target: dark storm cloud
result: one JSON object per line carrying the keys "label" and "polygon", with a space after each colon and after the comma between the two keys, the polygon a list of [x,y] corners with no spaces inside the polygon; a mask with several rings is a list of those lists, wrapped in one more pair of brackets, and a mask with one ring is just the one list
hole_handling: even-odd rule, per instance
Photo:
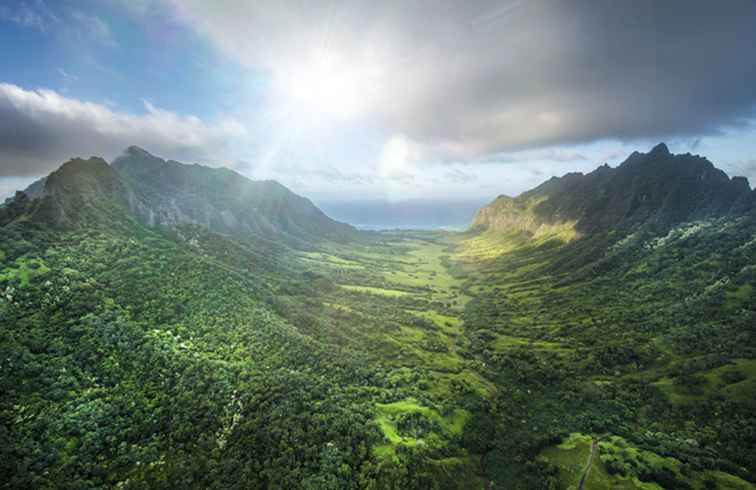
{"label": "dark storm cloud", "polygon": [[187,1],[180,3],[179,11],[198,29],[247,65],[285,71],[307,59],[308,50],[324,44],[349,66],[355,66],[379,52],[377,68],[387,72],[373,81],[373,105],[364,112],[386,128],[449,157],[470,157],[492,152],[612,138],[628,139],[715,134],[724,126],[735,125],[752,116],[756,97],[756,64],[751,60],[756,47],[756,2],[748,0],[708,1],[673,0],[601,1],[481,1],[293,2]]}
{"label": "dark storm cloud", "polygon": [[0,83],[0,177],[15,176],[19,177],[43,175],[56,168],[66,159],[76,156],[96,155],[111,158],[131,144],[141,145],[167,157],[196,159],[203,158],[212,159],[221,156],[229,140],[244,135],[244,128],[230,120],[209,124],[191,116],[183,116],[156,108],[146,103],[144,114],[136,115],[115,111],[104,105],[89,103],[66,97],[49,90],[28,91],[14,85]]}
{"label": "dark storm cloud", "polygon": [[756,64],[747,59],[756,47],[756,2],[574,2],[527,3],[510,12],[514,19],[495,33],[478,36],[470,31],[469,61],[465,62],[456,81],[436,92],[429,91],[423,109],[403,119],[405,132],[422,141],[440,142],[457,140],[463,149],[476,153],[494,150],[591,141],[603,138],[627,139],[717,133],[723,125],[738,124],[751,115],[756,101]]}

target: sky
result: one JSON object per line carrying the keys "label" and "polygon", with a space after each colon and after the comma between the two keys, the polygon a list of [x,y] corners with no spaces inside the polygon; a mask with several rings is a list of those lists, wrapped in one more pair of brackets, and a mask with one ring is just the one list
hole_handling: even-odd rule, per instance
{"label": "sky", "polygon": [[702,154],[728,173],[756,180],[756,5],[754,1],[642,0],[623,2],[607,0],[415,0],[246,1],[216,0],[5,0],[0,3],[0,197],[7,196],[75,156],[97,155],[111,160],[132,144],[165,158],[232,168],[253,179],[274,179],[317,202],[485,201],[501,194],[515,195],[555,175],[589,170],[605,162],[615,166],[634,150],[645,151],[664,140],[673,152]]}

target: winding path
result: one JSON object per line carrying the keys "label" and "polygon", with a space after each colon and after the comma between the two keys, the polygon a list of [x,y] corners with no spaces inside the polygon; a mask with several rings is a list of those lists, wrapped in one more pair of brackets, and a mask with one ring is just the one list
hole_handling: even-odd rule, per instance
{"label": "winding path", "polygon": [[583,490],[584,485],[589,475],[592,466],[592,462],[595,454],[598,450],[598,445],[599,439],[594,438],[592,441],[591,448],[586,465],[578,485],[577,490]]}

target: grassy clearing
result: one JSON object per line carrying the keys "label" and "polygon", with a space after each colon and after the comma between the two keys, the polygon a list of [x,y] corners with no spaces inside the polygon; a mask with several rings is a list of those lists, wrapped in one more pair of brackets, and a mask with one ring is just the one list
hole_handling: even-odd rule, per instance
{"label": "grassy clearing", "polygon": [[355,310],[348,306],[336,303],[326,302],[322,303],[328,307],[337,310],[349,313],[355,313]]}
{"label": "grassy clearing", "polygon": [[406,310],[411,314],[430,321],[446,333],[450,335],[458,335],[462,333],[461,324],[462,323],[460,319],[453,316],[441,314],[433,310],[424,311],[414,310]]}
{"label": "grassy clearing", "polygon": [[433,300],[447,303],[451,302],[462,308],[469,298],[461,293],[462,282],[450,274],[444,263],[449,257],[448,244],[435,241],[438,237],[430,233],[427,240],[419,239],[409,239],[403,242],[403,247],[400,254],[395,256],[395,261],[390,268],[383,273],[383,279],[387,281],[401,286],[425,289]]}
{"label": "grassy clearing", "polygon": [[678,404],[699,402],[710,397],[721,395],[733,400],[746,401],[752,400],[752,395],[756,390],[756,359],[735,359],[732,363],[727,365],[699,373],[702,378],[702,384],[692,389],[678,384],[675,378],[663,377],[654,383],[671,401]]}
{"label": "grassy clearing", "polygon": [[328,266],[351,269],[364,269],[364,266],[358,262],[340,257],[335,255],[318,252],[304,252],[300,254],[300,258],[306,261]]}
{"label": "grassy clearing", "polygon": [[707,386],[701,387],[701,392],[696,394],[687,392],[682,388],[676,385],[674,378],[664,377],[653,383],[658,388],[664,393],[671,402],[679,404],[688,403],[694,403],[704,400],[709,393]]}
{"label": "grassy clearing", "polygon": [[391,419],[401,414],[410,413],[419,413],[439,423],[442,428],[453,435],[460,435],[464,424],[469,416],[468,412],[462,409],[455,409],[449,416],[445,417],[441,416],[436,410],[419,404],[417,400],[410,398],[403,400],[386,404],[379,403],[376,406],[379,416],[386,418]]}
{"label": "grassy clearing", "polygon": [[[440,352],[430,351],[425,348],[422,343],[426,338],[426,334],[421,331],[412,332],[411,329],[402,329],[399,334],[392,338],[399,354],[394,356],[394,363],[403,366],[410,366],[418,368],[424,368],[445,373],[460,373],[465,367],[465,361],[459,356],[450,352]],[[388,360],[390,356],[385,356]]]}
{"label": "grassy clearing", "polygon": [[[560,444],[546,449],[540,454],[538,458],[557,466],[559,470],[559,476],[560,488],[566,490],[576,489],[585,470],[591,450],[592,437],[588,435],[579,433],[573,433],[564,441]],[[594,455],[588,477],[583,488],[587,490],[612,488],[617,489],[634,489],[652,490],[662,489],[657,485],[638,482],[628,479],[610,475],[606,470],[598,455]]]}
{"label": "grassy clearing", "polygon": [[564,353],[572,350],[556,342],[544,341],[507,335],[498,335],[493,344],[494,349],[501,351],[516,348],[527,348],[531,350],[551,351]]}
{"label": "grassy clearing", "polygon": [[[440,441],[442,436],[456,436],[461,434],[465,423],[470,415],[466,410],[456,409],[446,416],[442,416],[435,409],[421,405],[416,399],[411,398],[387,404],[380,403],[376,405],[376,414],[375,421],[388,443],[379,445],[373,448],[374,454],[378,456],[391,456],[395,454],[395,446],[400,445],[410,446],[423,445],[432,445]],[[430,430],[421,430],[413,435],[403,434],[399,428],[402,417],[410,414],[418,414],[428,422],[442,431],[441,435]]]}
{"label": "grassy clearing", "polygon": [[482,398],[490,398],[496,391],[495,385],[483,377],[478,373],[466,368],[458,372],[444,372],[432,371],[428,373],[428,393],[443,398],[449,397],[454,391],[454,385],[465,387]]}
{"label": "grassy clearing", "polygon": [[400,297],[407,296],[411,295],[411,293],[404,291],[376,287],[353,285],[343,284],[339,287],[349,291],[385,296],[390,297]]}
{"label": "grassy clearing", "polygon": [[426,337],[426,333],[419,329],[406,326],[400,326],[400,332],[401,340],[411,342],[420,342]]}
{"label": "grassy clearing", "polygon": [[465,366],[465,361],[460,357],[455,354],[449,353],[430,352],[426,350],[419,350],[418,356],[427,367],[432,370],[436,370],[451,373],[457,373],[462,371]]}
{"label": "grassy clearing", "polygon": [[12,266],[0,271],[0,282],[18,280],[20,287],[24,288],[28,286],[31,279],[38,276],[44,275],[50,271],[44,260],[40,258],[34,258],[30,259],[24,258],[17,258]]}

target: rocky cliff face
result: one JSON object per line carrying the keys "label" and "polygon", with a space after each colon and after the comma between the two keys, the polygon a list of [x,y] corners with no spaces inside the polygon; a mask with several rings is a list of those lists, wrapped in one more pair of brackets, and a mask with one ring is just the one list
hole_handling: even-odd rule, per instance
{"label": "rocky cliff face", "polygon": [[[109,220],[134,219],[146,225],[171,227],[183,224],[193,224],[206,227],[212,231],[237,236],[252,236],[286,241],[291,244],[304,245],[317,240],[348,240],[356,235],[356,230],[349,225],[332,220],[307,199],[297,195],[275,181],[253,181],[228,169],[190,165],[164,160],[136,147],[130,147],[110,165],[101,158],[73,159],[13,199],[4,211],[3,220],[8,222],[22,215],[60,227],[74,227],[98,223],[107,224]],[[126,213],[117,218],[118,210]]]}
{"label": "rocky cliff face", "polygon": [[591,234],[617,230],[629,230],[642,225],[666,227],[696,218],[745,213],[752,209],[756,200],[746,179],[742,177],[730,178],[705,158],[689,154],[673,155],[664,144],[659,144],[648,153],[633,153],[622,164],[615,168],[604,165],[587,174],[575,173],[553,178],[537,187],[514,198],[501,196],[479,211],[473,222],[473,227],[506,231],[517,230],[531,233],[543,226],[572,223],[579,234]]}
{"label": "rocky cliff face", "polygon": [[321,238],[336,240],[348,239],[357,232],[351,226],[332,220],[306,198],[301,197],[275,181],[253,181],[229,169],[189,165],[156,157],[137,147],[129,147],[124,154],[113,162],[113,167],[135,191],[136,201],[131,205],[141,220],[152,226],[157,225],[172,226],[182,223],[191,223],[201,225],[218,232],[236,235],[250,234],[274,237],[281,236],[294,241]]}

